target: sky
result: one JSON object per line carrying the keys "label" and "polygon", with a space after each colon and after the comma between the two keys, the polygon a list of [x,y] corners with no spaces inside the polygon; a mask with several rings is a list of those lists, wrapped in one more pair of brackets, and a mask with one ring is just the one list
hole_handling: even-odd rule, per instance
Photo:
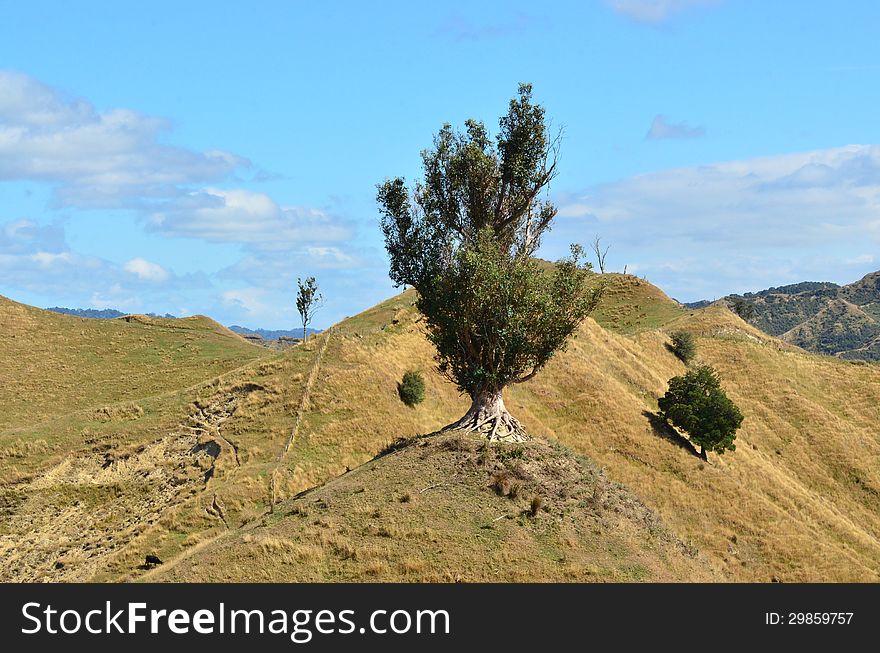
{"label": "sky", "polygon": [[327,326],[393,295],[378,219],[374,187],[387,177],[419,178],[420,154],[444,122],[460,125],[471,116],[495,128],[519,82],[530,82],[553,127],[564,131],[558,174],[549,191],[560,213],[539,254],[551,260],[565,255],[571,242],[589,243],[598,234],[609,247],[607,269],[641,275],[683,302],[808,280],[851,282],[880,267],[880,50],[877,44],[880,4],[870,0],[602,0],[570,2],[198,2],[0,2],[0,294],[28,304],[211,316],[223,323],[276,329],[296,327],[296,278],[315,275],[326,299],[314,326]]}

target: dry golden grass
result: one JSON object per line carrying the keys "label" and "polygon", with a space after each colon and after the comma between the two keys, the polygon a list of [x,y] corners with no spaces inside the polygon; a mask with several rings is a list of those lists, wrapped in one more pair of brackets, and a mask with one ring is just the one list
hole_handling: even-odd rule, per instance
{"label": "dry golden grass", "polygon": [[[520,445],[489,445],[477,438],[444,434],[418,438],[313,491],[278,506],[276,512],[244,530],[220,538],[209,547],[156,571],[149,580],[238,582],[256,580],[272,582],[337,581],[627,581],[704,581],[721,579],[700,555],[677,539],[648,508],[586,461],[579,460],[566,449],[537,442]],[[523,490],[516,496],[496,492],[491,478],[503,470],[518,477]],[[530,513],[530,498],[537,493],[547,499],[535,516]]]}
{"label": "dry golden grass", "polygon": [[[217,566],[236,579],[361,579],[423,581],[487,578],[511,580],[630,578],[587,556],[585,539],[574,532],[558,531],[553,545],[566,559],[530,564],[536,548],[527,528],[509,532],[509,547],[481,567],[476,547],[454,575],[397,543],[412,541],[426,547],[431,505],[413,484],[386,481],[394,469],[370,460],[394,439],[435,431],[465,412],[468,402],[434,371],[432,352],[413,308],[411,290],[338,325],[333,332],[278,356],[228,338],[216,346],[233,350],[178,362],[191,367],[177,375],[151,373],[147,350],[119,387],[107,387],[95,371],[85,402],[69,387],[55,404],[45,399],[56,379],[34,352],[29,366],[5,368],[26,379],[18,393],[0,394],[0,415],[15,414],[12,426],[0,427],[0,486],[6,520],[0,532],[9,541],[32,533],[39,540],[39,523],[27,530],[27,517],[51,504],[63,512],[85,496],[119,509],[142,505],[130,497],[150,495],[150,484],[133,478],[96,483],[81,475],[65,485],[52,484],[52,471],[63,452],[72,452],[72,467],[87,470],[91,454],[126,456],[177,431],[199,404],[222,405],[236,395],[234,410],[199,439],[220,446],[210,479],[180,484],[184,492],[138,523],[136,532],[126,535],[113,515],[64,546],[70,562],[60,571],[49,553],[14,578],[118,580],[139,577],[145,553],[157,554],[192,580],[218,578]],[[603,307],[537,378],[508,392],[507,405],[538,437],[559,441],[603,466],[609,478],[629,486],[690,548],[704,553],[708,567],[733,580],[877,581],[880,560],[880,366],[820,358],[762,334],[722,308],[686,311],[651,285],[631,277],[608,275],[613,289]],[[703,464],[683,441],[653,423],[651,417],[668,379],[686,368],[666,349],[669,331],[684,328],[698,335],[698,357],[720,369],[725,389],[747,415],[734,451]],[[337,509],[302,500],[280,502],[355,469],[365,494],[388,487],[388,495],[358,496]],[[33,308],[32,325],[46,317],[58,335],[46,357],[55,366],[88,367],[83,354],[59,343],[100,342],[74,318],[63,324]],[[395,386],[406,369],[420,369],[426,380],[426,400],[414,409],[401,404]],[[123,324],[135,334],[134,343],[162,334],[166,351],[199,333],[163,331],[145,324]],[[307,400],[302,396],[320,348],[327,345]],[[273,530],[265,545],[256,546],[256,527],[264,518]],[[297,409],[304,408],[298,434],[284,454]],[[0,307],[0,338],[9,339],[7,305]],[[633,532],[627,551],[641,550],[642,534]],[[114,548],[96,556],[94,545],[109,538]],[[451,536],[474,543],[467,524]],[[533,496],[518,490],[516,500],[529,510]],[[478,500],[511,502],[487,489]],[[375,530],[352,532],[352,523],[374,523]],[[196,464],[193,456],[180,455],[182,470]],[[336,493],[353,472],[326,487]],[[650,578],[672,578],[651,566]],[[283,559],[284,572],[268,563]],[[163,566],[147,575],[162,579]],[[114,416],[102,422],[106,406]],[[37,395],[30,412],[28,394]],[[292,524],[307,524],[301,534]],[[38,500],[22,500],[31,491]]]}
{"label": "dry golden grass", "polygon": [[0,298],[0,431],[17,425],[30,426],[40,420],[90,408],[139,399],[190,386],[264,356],[265,352],[210,319],[199,316],[177,320],[132,316],[114,320],[96,320],[52,313]]}

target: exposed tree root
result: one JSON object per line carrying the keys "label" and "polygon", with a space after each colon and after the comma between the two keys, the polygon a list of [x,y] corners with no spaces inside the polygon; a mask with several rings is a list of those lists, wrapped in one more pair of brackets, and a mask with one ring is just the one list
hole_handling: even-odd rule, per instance
{"label": "exposed tree root", "polygon": [[501,393],[482,393],[476,396],[468,412],[460,419],[444,428],[444,430],[459,430],[482,433],[489,441],[514,442],[521,442],[530,440],[531,438],[519,421],[508,412],[504,404]]}

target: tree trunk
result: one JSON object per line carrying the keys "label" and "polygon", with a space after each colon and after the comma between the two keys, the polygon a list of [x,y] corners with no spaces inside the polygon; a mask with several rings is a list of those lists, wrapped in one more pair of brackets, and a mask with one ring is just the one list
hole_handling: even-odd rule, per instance
{"label": "tree trunk", "polygon": [[307,331],[305,323],[303,325],[303,344],[305,344],[307,340]]}
{"label": "tree trunk", "polygon": [[518,442],[530,440],[531,438],[516,418],[509,413],[504,404],[501,391],[484,391],[478,393],[473,397],[471,406],[467,413],[459,420],[445,427],[444,430],[458,429],[470,432],[478,432],[483,434],[491,441]]}
{"label": "tree trunk", "polygon": [[704,447],[701,444],[700,451],[700,458],[705,461],[708,462],[707,453]]}

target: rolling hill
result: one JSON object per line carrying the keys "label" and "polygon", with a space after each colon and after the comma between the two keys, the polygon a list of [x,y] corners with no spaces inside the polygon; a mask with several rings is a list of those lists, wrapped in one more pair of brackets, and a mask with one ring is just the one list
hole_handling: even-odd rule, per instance
{"label": "rolling hill", "polygon": [[[276,340],[283,337],[298,339],[302,337],[302,329],[273,330],[260,328],[253,329],[237,325],[231,325],[227,328],[235,333],[246,336],[254,335],[266,340]],[[52,312],[79,317],[84,317],[94,319],[112,319],[124,317],[129,314],[113,309],[75,309],[57,306],[45,309]],[[151,313],[147,315],[151,317],[175,318],[176,316],[168,314],[162,316]],[[305,330],[310,336],[321,331],[310,327]]]}
{"label": "rolling hill", "polygon": [[438,434],[402,442],[356,469],[278,506],[275,512],[239,531],[230,530],[204,550],[146,575],[144,580],[232,582],[310,582],[379,580],[401,582],[411,580],[441,582],[505,581],[702,581],[721,580],[696,551],[671,534],[656,514],[624,488],[608,480],[598,468],[558,444],[491,445],[473,436]]}
{"label": "rolling hill", "polygon": [[[604,304],[539,376],[509,392],[505,403],[538,439],[517,453],[475,442],[449,444],[448,436],[425,437],[464,412],[469,404],[433,370],[432,355],[409,291],[342,322],[303,345],[278,354],[208,331],[231,348],[223,366],[201,357],[191,358],[190,378],[152,377],[140,368],[119,374],[116,403],[97,385],[54,405],[37,401],[34,413],[10,391],[0,397],[0,411],[17,406],[17,417],[0,427],[2,462],[0,551],[8,563],[0,573],[5,580],[280,580],[588,580],[877,581],[880,577],[880,366],[809,354],[750,326],[721,306],[687,311],[652,285],[631,276],[604,275],[610,285]],[[734,451],[702,463],[685,440],[659,425],[653,414],[668,379],[685,368],[666,348],[669,331],[686,328],[697,335],[699,358],[719,368],[727,391],[747,416]],[[54,317],[73,321],[54,327],[69,340],[52,344],[56,365],[75,355],[80,366],[89,364],[75,318]],[[428,398],[413,410],[397,398],[396,383],[407,368],[424,372]],[[523,466],[522,496],[499,495],[494,473]],[[54,372],[36,362],[17,374],[31,373],[26,394],[38,394]],[[136,342],[159,330],[152,324],[122,323]],[[143,561],[148,553],[165,561],[151,570]],[[528,515],[534,495],[543,502],[535,518]],[[0,321],[4,342],[11,336],[5,322]],[[30,308],[36,321],[48,315]],[[388,448],[401,437],[408,444]]]}
{"label": "rolling hill", "polygon": [[874,272],[853,283],[842,286],[826,282],[807,282],[741,295],[732,295],[718,301],[731,307],[736,300],[745,301],[754,311],[748,322],[769,333],[807,350],[853,360],[880,360],[880,272]]}

